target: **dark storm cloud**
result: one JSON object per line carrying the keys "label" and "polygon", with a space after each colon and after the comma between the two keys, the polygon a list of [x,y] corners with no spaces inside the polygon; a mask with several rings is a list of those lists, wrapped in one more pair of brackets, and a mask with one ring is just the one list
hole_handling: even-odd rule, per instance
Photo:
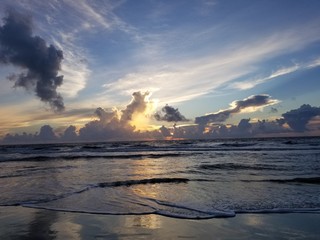
{"label": "dark storm cloud", "polygon": [[186,117],[182,115],[176,107],[176,109],[168,105],[167,105],[163,107],[161,111],[162,111],[163,114],[162,114],[159,112],[157,112],[154,116],[155,119],[159,121],[175,122],[184,121],[189,121],[189,120],[185,118]]}
{"label": "dark storm cloud", "polygon": [[247,98],[243,100],[234,101],[231,105],[232,106],[230,109],[222,110],[216,113],[209,114],[204,116],[196,117],[195,122],[196,123],[200,125],[206,125],[207,123],[222,122],[226,121],[230,116],[232,114],[242,112],[240,111],[249,107],[258,107],[265,106],[277,103],[277,100],[271,99],[270,95],[262,94],[260,95],[254,95]]}
{"label": "dark storm cloud", "polygon": [[22,87],[28,90],[34,91],[36,95],[42,101],[50,104],[51,108],[55,111],[60,111],[64,110],[64,106],[63,99],[60,94],[56,91],[57,87],[61,86],[63,82],[63,76],[58,76],[58,71],[60,70],[61,62],[63,58],[63,53],[61,50],[57,50],[53,45],[47,46],[45,40],[38,36],[33,36],[32,31],[32,22],[30,17],[11,10],[3,20],[4,24],[0,28],[0,63],[5,64],[11,64],[15,66],[20,67],[25,70],[24,72],[12,75],[8,78],[13,81],[15,87]]}
{"label": "dark storm cloud", "polygon": [[320,107],[312,107],[308,104],[303,104],[300,108],[289,111],[283,114],[282,113],[283,121],[285,122],[289,125],[291,129],[298,132],[302,132],[307,130],[306,126],[311,119],[316,116],[320,116]]}

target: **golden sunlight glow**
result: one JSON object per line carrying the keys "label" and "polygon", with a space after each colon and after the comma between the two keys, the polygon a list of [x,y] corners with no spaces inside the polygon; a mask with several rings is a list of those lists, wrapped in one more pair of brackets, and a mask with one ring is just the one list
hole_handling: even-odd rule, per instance
{"label": "golden sunlight glow", "polygon": [[130,121],[130,125],[135,126],[135,130],[145,131],[150,130],[154,130],[154,126],[152,124],[151,126],[150,119],[143,113],[137,113],[132,116],[132,120]]}
{"label": "golden sunlight glow", "polygon": [[268,106],[266,105],[262,106],[248,107],[247,107],[243,109],[242,108],[240,112],[243,113],[250,113],[258,111],[261,111],[262,112],[264,108],[264,107]]}
{"label": "golden sunlight glow", "polygon": [[204,131],[202,132],[205,133],[210,133],[211,129],[210,127],[206,127]]}
{"label": "golden sunlight glow", "polygon": [[151,116],[155,113],[159,102],[157,99],[153,99],[152,101],[148,101],[151,94],[145,98],[147,102],[146,104],[146,108],[143,113],[141,113],[137,112],[132,115],[132,120],[130,121],[130,125],[135,126],[135,130],[138,131],[138,130],[142,131],[146,131],[158,129],[159,127],[152,124],[152,119],[149,117]]}

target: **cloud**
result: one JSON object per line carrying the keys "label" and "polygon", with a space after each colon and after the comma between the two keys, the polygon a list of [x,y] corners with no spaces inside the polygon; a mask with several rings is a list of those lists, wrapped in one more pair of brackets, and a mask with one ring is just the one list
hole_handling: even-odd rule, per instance
{"label": "cloud", "polygon": [[[82,140],[87,140],[94,141],[95,139],[102,140],[120,139],[124,140],[135,139],[140,139],[145,137],[145,134],[141,133],[136,125],[139,124],[139,120],[143,120],[146,118],[139,118],[139,116],[143,116],[147,114],[152,107],[154,102],[149,101],[150,92],[134,92],[132,95],[132,100],[123,110],[119,110],[115,108],[110,110],[106,110],[100,107],[96,109],[95,113],[98,119],[85,124],[85,126],[79,130],[79,138]],[[138,120],[135,119],[138,117]]]}
{"label": "cloud", "polygon": [[[224,124],[220,123],[200,127],[195,124],[169,127],[161,126],[157,130],[142,132],[136,130],[134,126],[130,125],[130,121],[125,123],[120,120],[119,111],[113,110],[105,110],[99,107],[95,112],[99,119],[88,122],[85,126],[80,129],[78,135],[75,126],[70,126],[65,129],[64,133],[59,136],[55,134],[53,128],[48,125],[41,126],[40,133],[30,134],[25,133],[12,135],[8,133],[3,139],[2,143],[21,143],[66,142],[92,141],[131,140],[162,139],[210,139],[219,138],[242,137],[252,137],[275,136],[291,136],[292,131],[284,124],[287,123],[292,129],[301,134],[302,130],[307,132],[306,125],[313,118],[310,116],[320,116],[320,108],[310,106],[305,104],[298,108],[288,112],[290,116],[284,114],[285,118],[277,119],[273,121],[264,120],[260,120],[253,122],[249,119],[241,119],[237,125]],[[319,122],[314,122],[314,129],[319,129]],[[296,121],[295,125],[292,121]]]}
{"label": "cloud", "polygon": [[52,127],[49,125],[45,125],[40,128],[40,131],[38,135],[38,133],[32,134],[28,134],[24,132],[20,135],[21,134],[16,134],[14,135],[8,134],[4,137],[3,142],[6,143],[29,143],[27,144],[34,143],[50,143],[54,142],[59,141],[59,139],[55,134]]}
{"label": "cloud", "polygon": [[123,122],[127,122],[132,120],[135,113],[142,113],[147,109],[149,92],[141,93],[143,92],[134,92],[132,95],[132,100],[128,106],[123,110],[122,111],[122,115],[120,120]]}
{"label": "cloud", "polygon": [[[128,105],[121,110],[116,108],[106,109],[99,107],[94,111],[90,110],[92,114],[88,115],[88,109],[77,109],[66,111],[58,115],[47,112],[40,115],[32,116],[23,120],[29,123],[43,123],[43,118],[51,118],[56,127],[60,122],[66,126],[66,122],[72,123],[75,126],[70,126],[63,133],[65,127],[59,127],[54,130],[60,133],[62,132],[56,140],[59,141],[95,141],[118,140],[131,140],[144,138],[161,137],[160,133],[158,130],[153,134],[148,135],[148,131],[142,132],[141,133],[138,125],[141,119],[140,117],[146,115],[145,119],[151,119],[149,113],[153,107],[154,103],[149,100],[150,93],[136,92],[132,94],[132,99]],[[52,136],[52,131],[46,126],[40,131],[40,135],[35,134],[32,141],[35,142],[41,139],[46,139],[45,142],[50,140],[43,136]],[[20,137],[20,135],[8,135],[5,139],[6,142],[23,141],[24,137]],[[6,129],[6,131],[2,133],[3,135],[11,129]],[[94,113],[95,119],[91,120]],[[144,122],[141,124],[148,124],[148,122]],[[78,131],[75,130],[77,126]]]}
{"label": "cloud", "polygon": [[109,111],[107,111],[100,107],[98,107],[95,111],[95,113],[98,117],[101,122],[106,123],[110,122],[113,118],[118,118],[118,113],[116,109]]}
{"label": "cloud", "polygon": [[289,132],[289,129],[284,127],[284,123],[279,119],[274,120],[276,121],[259,120],[256,123],[252,124],[253,128],[252,133],[253,131],[253,135],[257,135],[262,134],[260,135],[267,134],[276,134],[285,133]]}
{"label": "cloud", "polygon": [[[320,40],[320,36],[316,30],[320,23],[309,22],[304,25],[289,27],[285,30],[275,31],[267,35],[262,34],[258,37],[247,39],[240,38],[223,46],[215,51],[210,48],[201,50],[207,52],[200,57],[195,52],[187,51],[186,55],[172,55],[172,46],[179,46],[180,53],[192,43],[202,41],[199,39],[185,38],[186,34],[185,29],[174,32],[159,33],[156,37],[152,39],[152,46],[159,46],[159,50],[157,56],[154,61],[147,60],[139,66],[133,67],[125,73],[125,71],[114,81],[105,83],[105,93],[109,95],[120,94],[124,95],[140,89],[151,89],[155,97],[161,99],[162,103],[168,102],[175,103],[186,101],[211,93],[229,85],[229,87],[239,89],[249,89],[270,79],[299,70],[301,66],[297,65],[280,68],[269,74],[269,76],[262,79],[257,79],[234,83],[237,79],[256,74],[263,68],[265,72],[266,67],[264,63],[282,55],[301,50],[311,44]],[[212,36],[216,36],[226,30],[215,27],[206,32],[207,41],[211,40]],[[139,55],[148,55],[148,52],[143,49],[138,50]],[[195,35],[200,35],[203,29],[193,30]],[[177,44],[177,39],[182,40]],[[177,93],[176,89],[181,89]]]}
{"label": "cloud", "polygon": [[32,22],[30,17],[11,10],[4,19],[4,23],[0,28],[0,63],[5,64],[11,64],[27,71],[9,76],[9,79],[15,82],[14,87],[23,87],[24,89],[34,91],[37,97],[42,101],[50,104],[51,108],[55,111],[60,111],[64,110],[64,105],[62,96],[56,91],[57,87],[61,86],[63,82],[63,76],[58,76],[58,71],[60,70],[61,62],[63,58],[63,53],[61,50],[57,50],[53,45],[47,46],[45,40],[38,36],[32,36]]}
{"label": "cloud", "polygon": [[52,127],[48,125],[45,125],[40,128],[40,132],[38,136],[36,136],[37,140],[42,141],[52,141],[57,140],[57,137],[56,137]]}
{"label": "cloud", "polygon": [[83,14],[85,14],[86,15],[88,19],[92,19],[95,22],[99,24],[105,28],[110,28],[110,24],[106,19],[105,17],[100,14],[92,7],[84,1],[80,1],[76,3],[73,1],[66,1],[70,4],[74,6],[73,7]]}
{"label": "cloud", "polygon": [[84,127],[80,128],[79,133],[79,139],[87,141],[101,141],[111,139],[121,139],[126,137],[130,139],[133,132],[134,128],[125,122],[121,122],[116,109],[112,110],[106,110],[100,107],[95,110],[95,113],[99,120],[94,120],[86,123]]}
{"label": "cloud", "polygon": [[[176,109],[168,105],[166,105],[161,109],[162,113],[160,112],[156,112],[158,113],[154,114],[154,118],[158,121],[176,122],[185,121],[189,121],[188,119],[179,112],[178,108],[176,108]],[[163,113],[165,114],[162,114]]]}
{"label": "cloud", "polygon": [[318,67],[320,66],[320,59],[316,59],[314,60],[309,62],[303,63],[297,63],[292,66],[286,67],[282,67],[274,71],[268,76],[267,77],[250,80],[243,81],[239,82],[234,82],[229,84],[229,87],[232,88],[241,90],[245,90],[250,89],[254,87],[259,84],[261,84],[273,79],[286,75],[299,71],[301,71],[313,68]]}
{"label": "cloud", "polygon": [[65,129],[65,130],[62,136],[61,135],[61,140],[70,142],[73,141],[77,141],[78,136],[76,132],[76,127],[72,125]]}
{"label": "cloud", "polygon": [[58,47],[63,50],[63,54],[64,58],[60,73],[64,75],[64,84],[60,87],[60,91],[63,95],[63,96],[67,98],[71,98],[76,97],[79,92],[84,89],[91,73],[91,71],[88,66],[88,63],[86,51],[77,44],[73,38],[71,39],[64,37],[64,33],[60,33],[60,38],[53,39],[54,44]]}
{"label": "cloud", "polygon": [[160,129],[159,129],[163,137],[167,137],[171,136],[171,133],[169,129],[164,126],[161,126]]}
{"label": "cloud", "polygon": [[[268,95],[255,95],[242,100],[235,101],[231,104],[231,108],[207,116],[203,116],[196,119],[196,124],[192,124],[168,127],[164,125],[153,130],[148,130],[142,131],[135,126],[135,119],[137,115],[143,115],[148,112],[149,104],[153,103],[148,99],[149,93],[137,92],[132,94],[132,100],[123,110],[114,109],[105,109],[98,107],[94,112],[96,119],[89,121],[81,128],[72,125],[68,127],[59,127],[54,130],[50,125],[45,125],[41,127],[39,133],[31,134],[26,133],[13,135],[7,134],[1,143],[37,143],[46,142],[50,143],[55,142],[87,142],[127,140],[168,139],[208,139],[232,137],[252,137],[275,136],[287,136],[291,134],[304,134],[311,135],[319,129],[320,107],[312,107],[307,104],[282,114],[282,118],[271,120],[261,120],[245,118],[240,120],[238,124],[224,124],[221,120],[225,119],[232,114],[238,113],[242,111],[246,111],[250,108],[260,108],[279,102]],[[176,109],[167,105],[163,109],[165,114],[158,116],[162,119],[172,120],[183,119],[177,108]],[[84,111],[76,110],[67,114],[87,113],[87,109]],[[310,130],[306,127],[309,123]]]}
{"label": "cloud", "polygon": [[312,107],[308,104],[303,104],[300,108],[289,111],[281,115],[283,116],[284,122],[285,122],[289,125],[292,130],[299,132],[303,132],[307,130],[306,126],[311,119],[315,117],[320,115],[320,108],[318,107]]}
{"label": "cloud", "polygon": [[205,125],[209,123],[213,123],[222,122],[226,121],[230,116],[232,114],[238,113],[242,111],[250,109],[251,110],[257,110],[257,108],[264,108],[262,107],[273,105],[279,102],[279,101],[275,99],[271,99],[270,95],[262,94],[260,95],[254,95],[242,100],[235,101],[230,104],[231,108],[223,110],[218,111],[220,112],[208,114],[204,116],[196,117],[195,122],[196,123],[200,125]]}
{"label": "cloud", "polygon": [[252,124],[249,123],[250,119],[241,119],[238,125],[238,129],[241,131],[246,131],[252,127]]}
{"label": "cloud", "polygon": [[3,5],[11,6],[18,11],[29,13],[37,24],[34,29],[34,34],[40,36],[48,42],[52,43],[57,48],[63,51],[63,61],[59,73],[64,76],[63,85],[59,86],[59,91],[64,98],[64,99],[76,97],[81,90],[85,88],[86,84],[91,73],[89,66],[89,61],[93,62],[88,50],[85,45],[84,47],[82,34],[89,36],[88,31],[92,34],[91,27],[96,26],[94,27],[102,26],[89,17],[83,9],[82,13],[81,10],[77,11],[74,5],[82,5],[83,0],[76,4],[66,1],[48,1],[46,2],[34,0],[24,1],[17,1],[3,0],[4,4]]}

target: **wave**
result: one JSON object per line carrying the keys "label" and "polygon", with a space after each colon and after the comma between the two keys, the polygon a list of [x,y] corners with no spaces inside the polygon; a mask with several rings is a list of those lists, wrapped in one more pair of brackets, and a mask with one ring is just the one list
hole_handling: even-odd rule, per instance
{"label": "wave", "polygon": [[25,207],[35,208],[52,210],[56,211],[71,212],[88,213],[93,214],[116,215],[138,215],[155,214],[169,217],[173,218],[190,219],[204,219],[219,218],[234,217],[236,213],[232,210],[225,209],[221,210],[206,206],[201,206],[193,204],[183,203],[179,203],[144,197],[140,197],[136,199],[133,198],[128,201],[128,205],[124,204],[120,202],[111,201],[111,204],[107,204],[106,207],[102,208],[91,203],[85,206],[79,207],[75,204],[69,205],[61,205],[61,203],[55,204],[54,202],[50,204],[42,203],[25,203],[21,205]]}
{"label": "wave", "polygon": [[259,164],[253,165],[234,163],[219,163],[217,164],[203,164],[199,166],[198,165],[198,169],[211,170],[287,170],[287,167],[283,167],[266,164]]}
{"label": "wave", "polygon": [[320,184],[320,177],[308,177],[306,178],[300,178],[284,179],[273,179],[265,180],[265,181],[281,183],[299,183],[316,184]]}
{"label": "wave", "polygon": [[235,210],[235,213],[238,214],[250,214],[254,213],[258,214],[258,213],[262,214],[267,213],[265,214],[272,213],[320,213],[320,208],[275,208],[271,209],[266,209],[242,210]]}
{"label": "wave", "polygon": [[112,182],[98,183],[97,186],[100,187],[104,188],[105,187],[111,187],[128,186],[146,184],[152,184],[171,183],[186,183],[191,180],[190,179],[184,178],[153,178],[149,179],[146,179],[132,180],[118,181]]}
{"label": "wave", "polygon": [[22,177],[29,176],[33,174],[36,174],[40,172],[45,172],[50,171],[50,173],[54,172],[58,172],[62,170],[67,170],[72,169],[77,167],[72,166],[68,166],[52,167],[45,167],[27,166],[29,167],[25,167],[22,169],[17,170],[13,173],[9,174],[0,175],[0,179],[3,178],[9,178]]}
{"label": "wave", "polygon": [[175,218],[190,219],[202,219],[221,218],[234,217],[236,213],[232,210],[220,210],[211,208],[211,209],[204,208],[202,209],[198,207],[191,206],[174,203],[149,198],[148,200],[153,201],[160,206],[170,207],[169,208],[170,210],[163,209],[159,209],[155,211],[155,213],[161,215]]}
{"label": "wave", "polygon": [[266,182],[283,183],[281,184],[290,183],[294,183],[315,184],[320,184],[320,177],[308,177],[304,178],[300,178],[282,179],[272,179],[254,180],[241,180],[239,181],[246,182]]}
{"label": "wave", "polygon": [[[226,211],[218,210],[211,210],[207,211],[198,209],[194,209],[175,204],[169,209],[158,209],[150,208],[149,210],[141,211],[131,211],[129,210],[116,212],[118,211],[104,210],[98,210],[72,209],[60,207],[45,206],[41,206],[30,204],[24,204],[23,207],[48,210],[61,212],[82,213],[90,214],[109,215],[147,215],[152,214],[159,215],[172,218],[185,219],[196,220],[218,218],[226,218],[235,217],[236,213],[232,210],[224,210]],[[170,206],[169,204],[164,206]],[[162,203],[158,205],[163,205]]]}
{"label": "wave", "polygon": [[[161,184],[165,183],[172,184],[184,184],[190,181],[207,181],[204,179],[173,178],[149,178],[147,179],[131,180],[121,181],[105,182],[89,185],[79,190],[55,196],[49,196],[45,199],[32,200],[15,203],[0,204],[2,206],[21,206],[25,207],[47,209],[55,211],[73,212],[97,214],[112,215],[138,215],[155,214],[173,218],[190,219],[200,219],[223,218],[233,217],[237,214],[256,213],[256,214],[275,213],[320,213],[319,204],[309,205],[303,208],[296,207],[288,208],[281,208],[281,206],[273,208],[266,208],[266,204],[257,204],[249,205],[240,203],[233,206],[232,204],[215,204],[207,202],[196,203],[194,202],[184,202],[179,198],[174,201],[150,197],[146,197],[133,194],[131,196],[131,191],[124,191],[128,194],[122,197],[113,199],[112,195],[101,202],[95,197],[97,192],[87,192],[91,190],[107,193],[106,188],[117,190],[116,195],[118,197],[118,193],[123,193],[122,189],[118,189],[118,187],[129,187],[141,184]],[[313,178],[307,178],[308,180],[313,179],[319,182],[320,176]],[[78,198],[87,199],[78,205]],[[289,181],[296,180],[301,178],[289,179]]]}
{"label": "wave", "polygon": [[21,206],[26,207],[40,209],[44,209],[62,212],[70,212],[94,214],[111,215],[143,215],[154,214],[174,218],[199,220],[203,219],[222,218],[227,218],[234,217],[238,214],[269,214],[300,213],[309,213],[320,214],[320,208],[317,207],[313,208],[278,208],[244,209],[215,209],[214,207],[196,206],[188,204],[170,202],[151,198],[145,198],[144,204],[137,202],[134,203],[143,207],[139,209],[125,209],[117,210],[96,208],[98,209],[87,208],[89,209],[84,208],[80,209],[75,206],[70,207],[39,205],[31,203],[24,204]]}
{"label": "wave", "polygon": [[0,159],[0,162],[11,161],[48,161],[58,159],[64,160],[85,159],[94,159],[98,158],[111,159],[132,159],[151,158],[155,159],[159,158],[168,157],[178,157],[186,155],[186,153],[150,153],[142,154],[144,153],[134,154],[129,154],[131,153],[125,154],[98,154],[100,153],[92,154],[88,154],[82,153],[84,154],[75,154],[71,155],[57,154],[48,156],[42,155],[29,156],[9,157],[2,159]]}
{"label": "wave", "polygon": [[[185,183],[186,183],[192,180],[185,178],[151,178],[149,179],[127,180],[121,181],[105,182],[94,184],[90,184],[80,189],[69,192],[64,193],[57,195],[52,196],[48,196],[44,198],[32,200],[28,200],[19,202],[4,203],[0,203],[0,206],[13,206],[33,204],[46,203],[65,198],[69,197],[76,194],[80,194],[96,188],[103,188],[126,187],[130,187],[134,185],[160,184],[167,183],[174,183],[172,184]],[[11,176],[14,177],[16,176]]]}
{"label": "wave", "polygon": [[105,148],[105,146],[95,145],[85,145],[80,148],[82,149],[92,149],[96,150],[97,149],[101,149]]}
{"label": "wave", "polygon": [[257,143],[243,143],[238,142],[234,143],[223,143],[218,146],[229,147],[249,147],[257,145]]}

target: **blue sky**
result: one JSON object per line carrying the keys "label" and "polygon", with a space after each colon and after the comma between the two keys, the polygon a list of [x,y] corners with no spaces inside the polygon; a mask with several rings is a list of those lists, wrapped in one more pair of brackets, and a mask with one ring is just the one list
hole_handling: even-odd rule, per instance
{"label": "blue sky", "polygon": [[[33,34],[39,36],[62,51],[64,56],[59,73],[64,75],[64,82],[57,90],[63,98],[66,109],[63,113],[53,113],[48,105],[40,101],[32,92],[19,88],[12,88],[13,83],[7,80],[8,75],[21,71],[19,67],[8,64],[0,65],[1,88],[0,93],[2,136],[8,132],[36,132],[43,124],[50,124],[53,128],[66,127],[72,124],[79,128],[88,122],[95,119],[94,110],[99,107],[110,109],[114,107],[124,109],[130,101],[132,92],[152,92],[148,99],[154,103],[153,111],[159,111],[166,103],[177,108],[186,118],[194,120],[196,117],[230,108],[232,102],[260,94],[266,94],[276,101],[262,106],[233,114],[223,124],[237,124],[243,118],[249,118],[253,121],[280,118],[282,114],[293,109],[297,109],[303,104],[319,107],[320,77],[320,2],[316,0],[301,1],[297,0],[245,0],[241,1],[221,0],[154,1],[150,0],[104,1],[14,1],[4,0],[0,2],[2,18],[6,16],[8,9],[14,9],[33,18]],[[150,120],[145,124],[172,126],[172,123],[160,123]]]}

